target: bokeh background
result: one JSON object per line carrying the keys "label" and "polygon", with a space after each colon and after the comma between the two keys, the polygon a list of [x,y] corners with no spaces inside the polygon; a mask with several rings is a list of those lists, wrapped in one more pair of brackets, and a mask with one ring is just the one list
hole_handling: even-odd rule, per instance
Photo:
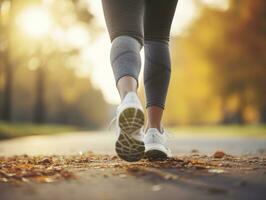
{"label": "bokeh background", "polygon": [[[0,0],[0,139],[32,134],[44,134],[86,129],[105,129],[109,121],[114,115],[115,109],[120,100],[116,90],[109,60],[110,43],[108,34],[106,29],[100,0]],[[232,135],[236,127],[245,127],[237,132],[243,133],[249,130],[265,134],[266,106],[266,2],[262,0],[179,0],[172,28],[171,46],[172,66],[172,74],[164,118],[164,125],[173,130],[183,127],[213,127],[219,128],[227,126],[234,127],[231,131]],[[145,98],[141,73],[140,95],[144,103]]]}

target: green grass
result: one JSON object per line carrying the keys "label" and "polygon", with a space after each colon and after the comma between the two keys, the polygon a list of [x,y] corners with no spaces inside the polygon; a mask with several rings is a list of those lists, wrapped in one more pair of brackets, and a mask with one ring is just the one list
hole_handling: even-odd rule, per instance
{"label": "green grass", "polygon": [[[189,137],[201,136],[206,137],[259,137],[266,138],[266,125],[246,125],[242,126],[232,125],[224,126],[226,125],[219,125],[217,126],[187,126],[171,127],[167,127],[167,131],[175,135]],[[38,125],[30,123],[8,123],[0,121],[0,139],[6,139],[25,136],[38,135],[48,135],[62,133],[67,132],[78,131],[81,129],[75,126],[63,125],[56,125],[52,124]]]}
{"label": "green grass", "polygon": [[235,125],[220,125],[216,126],[188,126],[172,127],[168,128],[169,132],[174,133],[174,135],[183,136],[192,136],[190,137],[196,136],[217,137],[265,137],[266,139],[266,125],[245,125],[241,126]]}
{"label": "green grass", "polygon": [[34,135],[47,135],[60,133],[65,132],[77,131],[79,130],[78,128],[73,126],[59,125],[46,124],[44,125],[38,125],[30,123],[8,123],[0,121],[0,140],[2,139],[6,139],[18,137]]}

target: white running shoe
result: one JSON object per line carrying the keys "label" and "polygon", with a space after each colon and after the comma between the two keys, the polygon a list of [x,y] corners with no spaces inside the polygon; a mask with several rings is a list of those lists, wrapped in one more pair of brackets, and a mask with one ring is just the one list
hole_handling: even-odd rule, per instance
{"label": "white running shoe", "polygon": [[167,137],[165,132],[164,130],[161,134],[157,128],[149,128],[146,133],[144,137],[145,149],[145,157],[152,161],[159,160],[164,160],[171,156],[171,152],[169,148],[168,149],[166,144],[167,142]]}
{"label": "white running shoe", "polygon": [[140,160],[144,156],[145,150],[143,139],[143,135],[144,115],[143,109],[140,100],[135,92],[129,92],[125,97],[120,104],[117,109],[117,140],[115,145],[115,149],[117,153],[120,158],[126,161],[132,162]]}

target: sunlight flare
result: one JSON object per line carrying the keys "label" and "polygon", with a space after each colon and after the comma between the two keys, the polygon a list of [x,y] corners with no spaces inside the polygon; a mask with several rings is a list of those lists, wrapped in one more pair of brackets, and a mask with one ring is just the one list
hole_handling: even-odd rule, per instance
{"label": "sunlight flare", "polygon": [[29,35],[34,37],[37,38],[43,37],[45,35],[50,31],[52,23],[52,18],[49,12],[42,7],[38,6],[31,6],[33,7],[29,7],[22,11],[22,12],[18,17],[18,23],[22,30]]}

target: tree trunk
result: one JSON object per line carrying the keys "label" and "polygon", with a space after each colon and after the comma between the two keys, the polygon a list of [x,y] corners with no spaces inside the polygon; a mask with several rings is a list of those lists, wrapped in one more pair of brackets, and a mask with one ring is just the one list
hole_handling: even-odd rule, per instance
{"label": "tree trunk", "polygon": [[261,112],[260,117],[261,118],[260,121],[261,123],[266,124],[266,106],[265,106],[261,109],[260,114]]}
{"label": "tree trunk", "polygon": [[3,35],[7,43],[7,47],[5,49],[3,53],[3,64],[4,84],[3,93],[2,116],[2,120],[7,121],[11,121],[12,119],[12,96],[14,67],[12,63],[10,61],[10,56],[11,36],[11,31],[13,24],[14,15],[13,8],[13,2],[14,1],[10,0],[11,7],[10,10],[8,22],[7,24],[3,24],[3,26],[1,26],[3,33]]}
{"label": "tree trunk", "polygon": [[2,119],[5,121],[11,121],[12,119],[12,97],[13,79],[13,68],[12,64],[10,64],[7,51],[6,52],[4,56],[4,79],[5,81],[3,93],[3,106],[2,111],[3,109]]}
{"label": "tree trunk", "polygon": [[46,108],[45,103],[45,71],[44,66],[40,66],[37,70],[36,73],[36,94],[35,111],[35,117],[34,121],[37,123],[44,123],[45,121],[45,117],[46,111],[45,113]]}

